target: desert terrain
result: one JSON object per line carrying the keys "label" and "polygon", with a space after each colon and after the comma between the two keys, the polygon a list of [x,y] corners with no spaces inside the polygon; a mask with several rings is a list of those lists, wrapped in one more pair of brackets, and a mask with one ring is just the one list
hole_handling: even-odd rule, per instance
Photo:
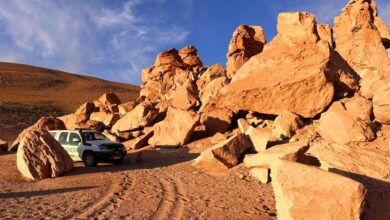
{"label": "desert terrain", "polygon": [[138,97],[139,91],[139,87],[120,83],[111,82],[93,77],[73,74],[55,70],[20,64],[0,62],[0,139],[12,142],[22,130],[32,125],[42,116],[60,116],[72,112],[85,102],[89,100],[94,100],[104,93],[109,92],[115,92],[121,100],[128,101]]}
{"label": "desert terrain", "polygon": [[[349,0],[334,21],[334,25],[318,23],[314,14],[306,12],[281,12],[277,18],[277,35],[272,39],[266,39],[263,27],[254,25],[240,25],[233,33],[228,47],[226,67],[220,64],[205,66],[194,45],[165,50],[157,54],[154,64],[141,70],[141,88],[32,67],[7,64],[7,72],[24,67],[17,77],[1,76],[6,85],[0,89],[5,105],[0,121],[5,139],[13,143],[0,142],[0,218],[58,219],[268,219],[385,220],[390,219],[390,61],[388,51],[390,47],[390,34],[374,0]],[[93,162],[104,152],[111,157],[113,163],[121,162],[121,152],[127,152],[123,162],[117,165]],[[103,142],[90,134],[84,137],[81,128],[103,133],[108,138]],[[76,137],[55,135],[49,132],[66,129],[80,132]],[[21,105],[33,106],[33,110],[10,111]],[[73,162],[71,155],[76,153],[85,163]],[[25,74],[30,68],[37,70],[34,76]],[[23,88],[23,94],[12,93],[16,88]],[[34,118],[25,122],[31,111]]]}

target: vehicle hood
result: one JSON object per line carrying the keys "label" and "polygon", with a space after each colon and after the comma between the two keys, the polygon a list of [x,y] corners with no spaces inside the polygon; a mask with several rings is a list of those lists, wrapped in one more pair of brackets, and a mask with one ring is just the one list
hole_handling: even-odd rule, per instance
{"label": "vehicle hood", "polygon": [[86,141],[86,143],[94,145],[110,144],[119,144],[119,143],[108,140],[95,140],[91,141]]}

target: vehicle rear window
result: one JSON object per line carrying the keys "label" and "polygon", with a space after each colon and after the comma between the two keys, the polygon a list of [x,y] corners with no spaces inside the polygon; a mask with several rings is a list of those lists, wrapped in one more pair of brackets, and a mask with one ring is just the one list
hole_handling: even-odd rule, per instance
{"label": "vehicle rear window", "polygon": [[59,140],[57,141],[62,142],[67,142],[68,132],[62,132],[59,137]]}

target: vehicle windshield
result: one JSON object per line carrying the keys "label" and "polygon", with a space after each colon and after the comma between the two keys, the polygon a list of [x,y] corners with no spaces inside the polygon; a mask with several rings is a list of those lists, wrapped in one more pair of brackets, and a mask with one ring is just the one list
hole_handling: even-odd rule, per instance
{"label": "vehicle windshield", "polygon": [[95,132],[83,132],[82,134],[85,141],[89,141],[102,140],[107,140],[107,139],[103,134]]}

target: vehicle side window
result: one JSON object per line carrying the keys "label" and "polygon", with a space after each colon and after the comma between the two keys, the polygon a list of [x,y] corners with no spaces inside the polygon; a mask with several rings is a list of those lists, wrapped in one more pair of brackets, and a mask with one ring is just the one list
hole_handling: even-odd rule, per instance
{"label": "vehicle side window", "polygon": [[62,142],[67,142],[68,132],[62,132],[59,137],[59,140],[57,141]]}
{"label": "vehicle side window", "polygon": [[[74,144],[82,142],[81,141],[81,140],[80,136],[76,133],[70,133],[69,142]],[[75,139],[80,140],[78,142],[74,142],[73,140]]]}

